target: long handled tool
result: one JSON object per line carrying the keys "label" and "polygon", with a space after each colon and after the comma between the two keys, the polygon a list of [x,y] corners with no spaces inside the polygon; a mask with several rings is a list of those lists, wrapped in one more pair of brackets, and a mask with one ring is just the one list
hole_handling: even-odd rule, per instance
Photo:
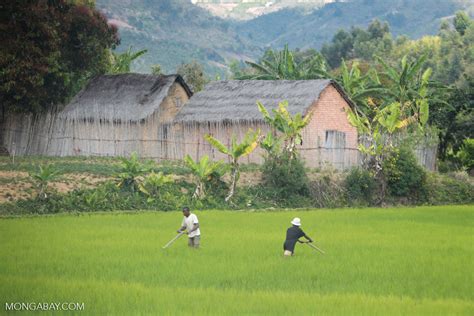
{"label": "long handled tool", "polygon": [[305,244],[306,244],[312,248],[322,253],[323,254],[325,254],[325,252],[316,246],[309,242],[305,242]]}
{"label": "long handled tool", "polygon": [[178,234],[172,239],[164,246],[163,245],[163,249],[166,249],[167,248],[175,242],[178,238],[182,236],[185,232],[183,232],[185,231],[181,232]]}

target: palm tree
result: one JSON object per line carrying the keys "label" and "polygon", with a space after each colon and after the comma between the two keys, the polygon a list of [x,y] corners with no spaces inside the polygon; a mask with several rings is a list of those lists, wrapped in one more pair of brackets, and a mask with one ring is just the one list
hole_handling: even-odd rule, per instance
{"label": "palm tree", "polygon": [[197,198],[200,199],[204,198],[206,194],[205,189],[206,183],[212,180],[213,176],[221,177],[226,171],[226,166],[223,162],[219,161],[214,162],[209,160],[209,157],[206,155],[202,157],[199,161],[194,161],[188,154],[183,158],[186,164],[191,170],[193,174],[197,181],[196,189],[193,194],[193,198]]}
{"label": "palm tree", "polygon": [[249,130],[246,134],[242,142],[238,143],[237,142],[235,135],[232,138],[230,147],[227,147],[214,137],[210,135],[206,135],[205,138],[209,143],[222,153],[226,155],[230,158],[231,162],[231,184],[229,192],[225,200],[227,202],[232,198],[235,192],[240,173],[239,170],[239,164],[238,160],[242,157],[249,155],[256,148],[258,144],[258,139],[260,132],[256,131]]}
{"label": "palm tree", "polygon": [[[283,135],[283,140],[285,144],[284,149],[290,156],[290,158],[296,157],[296,145],[302,143],[302,138],[301,131],[311,122],[312,112],[307,113],[304,118],[300,112],[293,116],[287,111],[288,103],[287,101],[279,103],[278,109],[273,110],[273,117],[261,102],[257,102],[257,105],[265,120],[272,128],[282,133]],[[263,144],[266,144],[264,140]],[[271,143],[275,143],[272,140]]]}
{"label": "palm tree", "polygon": [[289,49],[287,44],[284,49],[278,52],[271,50],[267,52],[268,56],[264,57],[261,61],[257,63],[249,61],[245,62],[254,70],[254,74],[240,76],[236,79],[245,80],[243,79],[266,80],[304,80],[326,78],[330,78],[327,65],[323,57],[319,54],[315,54],[313,57],[304,59],[302,62],[296,62],[294,55]]}

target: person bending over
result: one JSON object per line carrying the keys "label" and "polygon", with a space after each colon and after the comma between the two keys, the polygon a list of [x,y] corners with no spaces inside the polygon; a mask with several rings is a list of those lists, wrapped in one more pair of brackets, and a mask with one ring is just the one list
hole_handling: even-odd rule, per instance
{"label": "person bending over", "polygon": [[195,214],[191,213],[189,207],[183,207],[183,213],[184,217],[180,229],[176,232],[180,233],[186,230],[188,237],[188,246],[194,248],[199,248],[200,242],[200,231],[198,218]]}
{"label": "person bending over", "polygon": [[301,228],[300,229],[301,223],[301,222],[300,218],[295,217],[291,222],[292,226],[291,227],[287,229],[286,238],[286,239],[283,246],[284,250],[284,256],[290,256],[294,255],[294,251],[296,243],[297,242],[303,243],[303,241],[300,241],[299,238],[303,237],[309,241],[307,242],[312,242],[313,240],[305,234]]}

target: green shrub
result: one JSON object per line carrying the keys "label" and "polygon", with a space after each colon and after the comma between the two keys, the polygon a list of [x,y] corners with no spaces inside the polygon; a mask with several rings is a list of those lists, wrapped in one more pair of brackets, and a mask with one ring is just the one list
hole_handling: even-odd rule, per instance
{"label": "green shrub", "polygon": [[59,174],[59,172],[53,164],[48,164],[44,165],[38,165],[36,172],[30,172],[30,176],[32,179],[37,190],[37,198],[45,200],[51,192],[48,192],[48,187],[49,183],[57,178]]}
{"label": "green shrub", "polygon": [[457,154],[457,156],[459,159],[461,163],[463,168],[469,172],[471,172],[474,168],[474,139],[470,138],[464,140],[462,145],[460,149]]}
{"label": "green shrub", "polygon": [[161,172],[156,173],[153,171],[145,177],[138,185],[139,191],[147,197],[147,203],[153,203],[159,196],[162,192],[163,187],[168,184],[173,182],[172,176],[168,175],[165,175]]}
{"label": "green shrub", "polygon": [[474,170],[474,139],[470,138],[464,140],[460,148],[456,153],[451,148],[448,152],[444,161],[438,161],[438,171],[444,173],[451,172],[455,171],[464,170],[472,174]]}
{"label": "green shrub", "polygon": [[461,164],[458,160],[457,158],[451,156],[443,160],[438,159],[437,163],[438,167],[438,171],[441,173],[446,173],[456,171],[461,169]]}
{"label": "green shrub", "polygon": [[427,177],[427,189],[428,203],[433,205],[444,204],[467,204],[474,203],[474,186],[466,173],[465,177],[461,177],[457,175],[447,175],[435,173],[429,173]]}
{"label": "green shrub", "polygon": [[137,153],[135,152],[128,158],[120,158],[119,172],[116,175],[118,183],[117,185],[124,190],[128,190],[134,192],[138,190],[138,182],[137,178],[144,175],[152,169],[152,163],[150,162],[142,163],[139,158]]}
{"label": "green shrub", "polygon": [[373,205],[377,184],[375,179],[370,172],[361,168],[354,168],[349,171],[344,182],[347,203],[352,206],[364,206]]}
{"label": "green shrub", "polygon": [[263,184],[271,195],[277,200],[288,199],[295,195],[302,196],[309,196],[308,179],[304,165],[301,159],[297,158],[291,159],[288,154],[283,154],[279,157],[267,157],[262,167],[262,176]]}
{"label": "green shrub", "polygon": [[412,151],[407,148],[401,148],[394,152],[385,161],[383,167],[383,171],[388,187],[389,196],[395,198],[404,198],[411,202],[418,202],[426,200],[426,171],[418,163]]}
{"label": "green shrub", "polygon": [[346,193],[343,175],[332,169],[323,169],[317,173],[315,178],[309,182],[309,193],[312,201],[312,205],[321,208],[329,208],[342,207],[346,205],[345,196]]}
{"label": "green shrub", "polygon": [[[198,160],[195,161],[190,155],[185,155],[184,160],[188,168],[191,170],[196,182],[196,188],[193,194],[193,198],[202,199],[206,197],[206,192],[210,191],[216,191],[225,186],[221,179],[224,174],[229,170],[228,165],[226,165],[221,161],[211,161],[208,155],[205,155]],[[214,185],[217,188],[214,190]]]}

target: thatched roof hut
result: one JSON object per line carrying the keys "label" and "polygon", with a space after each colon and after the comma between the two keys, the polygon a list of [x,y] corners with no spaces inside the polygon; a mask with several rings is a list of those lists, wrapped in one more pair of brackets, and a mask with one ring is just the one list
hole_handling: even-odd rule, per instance
{"label": "thatched roof hut", "polygon": [[127,73],[129,74],[107,75],[99,76],[91,80],[86,87],[79,92],[71,101],[60,114],[60,118],[65,118],[71,120],[99,120],[119,122],[127,121],[132,122],[143,120],[157,111],[164,100],[169,94],[170,90],[174,83],[179,83],[184,89],[189,97],[193,96],[191,90],[180,75],[158,75]]}
{"label": "thatched roof hut", "polygon": [[133,151],[144,157],[155,158],[166,158],[166,145],[169,140],[166,125],[170,124],[192,94],[191,90],[179,75],[161,76],[129,73],[125,74],[99,76],[93,79],[59,112],[49,112],[43,115],[14,116],[0,127],[0,139],[11,152],[12,148],[19,155],[26,154],[60,156],[80,155],[91,156],[129,156]]}
{"label": "thatched roof hut", "polygon": [[301,113],[305,114],[310,106],[315,102],[317,102],[322,92],[329,86],[333,86],[344,98],[352,107],[352,103],[339,85],[333,81],[328,80],[231,80],[229,81],[217,81],[209,83],[204,90],[194,95],[178,114],[175,119],[175,123],[188,123],[193,124],[201,122],[252,121],[262,121],[262,115],[257,108],[256,103],[258,101],[262,102],[269,110],[277,107],[279,102],[286,100],[290,104],[288,109],[292,114]]}

